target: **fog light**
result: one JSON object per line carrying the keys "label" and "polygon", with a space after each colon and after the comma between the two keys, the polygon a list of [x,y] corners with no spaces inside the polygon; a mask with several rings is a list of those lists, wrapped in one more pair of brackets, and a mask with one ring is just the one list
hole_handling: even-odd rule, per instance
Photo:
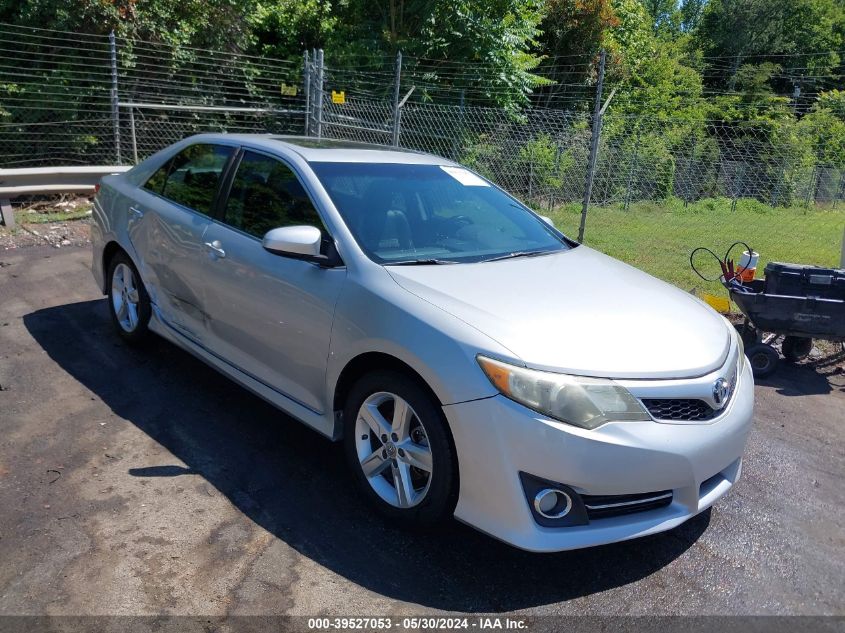
{"label": "fog light", "polygon": [[569,486],[563,483],[538,477],[524,472],[518,472],[525,496],[527,506],[535,522],[540,526],[554,528],[587,525],[589,521],[586,509],[578,493]]}
{"label": "fog light", "polygon": [[548,519],[559,519],[564,517],[569,513],[572,508],[572,500],[570,496],[562,490],[550,488],[544,488],[537,493],[534,498],[534,507],[538,514]]}

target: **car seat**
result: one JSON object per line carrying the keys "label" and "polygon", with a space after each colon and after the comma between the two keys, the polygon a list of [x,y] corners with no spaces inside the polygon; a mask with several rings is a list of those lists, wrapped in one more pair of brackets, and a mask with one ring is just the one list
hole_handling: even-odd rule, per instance
{"label": "car seat", "polygon": [[402,250],[408,250],[413,249],[410,225],[404,211],[394,208],[394,192],[384,187],[384,183],[372,183],[364,199],[366,208],[362,210],[358,226],[358,233],[363,243],[372,250],[379,251],[391,249]]}

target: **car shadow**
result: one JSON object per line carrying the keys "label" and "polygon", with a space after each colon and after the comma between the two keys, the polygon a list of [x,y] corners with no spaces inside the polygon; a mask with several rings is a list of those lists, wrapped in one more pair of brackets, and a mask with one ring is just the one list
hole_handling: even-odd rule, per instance
{"label": "car shadow", "polygon": [[774,387],[779,395],[789,396],[825,395],[843,387],[837,383],[842,382],[840,373],[831,373],[830,368],[836,369],[836,364],[845,360],[845,356],[838,354],[817,363],[805,362],[796,364],[781,360],[773,374],[764,378],[755,378],[755,383],[763,386]]}
{"label": "car shadow", "polygon": [[449,611],[501,612],[564,601],[638,581],[672,562],[694,544],[710,522],[709,510],[672,531],[626,543],[546,555],[522,552],[454,521],[431,533],[408,532],[391,527],[363,504],[348,475],[340,447],[288,417],[175,346],[155,337],[144,351],[126,347],[111,330],[105,302],[98,300],[46,308],[24,316],[25,327],[51,358],[110,407],[172,453],[187,466],[134,464],[127,470],[127,477],[173,477],[198,473],[250,519],[304,555],[366,589],[391,598]]}

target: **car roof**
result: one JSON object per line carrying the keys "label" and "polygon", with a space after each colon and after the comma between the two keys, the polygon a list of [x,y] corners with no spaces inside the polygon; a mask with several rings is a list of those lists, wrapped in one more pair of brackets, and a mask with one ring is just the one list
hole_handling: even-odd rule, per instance
{"label": "car roof", "polygon": [[357,142],[353,141],[299,136],[287,136],[267,134],[238,134],[217,133],[196,135],[195,141],[215,142],[214,141],[234,142],[270,150],[278,150],[280,146],[297,153],[307,162],[344,162],[453,165],[452,161],[430,154],[390,146]]}

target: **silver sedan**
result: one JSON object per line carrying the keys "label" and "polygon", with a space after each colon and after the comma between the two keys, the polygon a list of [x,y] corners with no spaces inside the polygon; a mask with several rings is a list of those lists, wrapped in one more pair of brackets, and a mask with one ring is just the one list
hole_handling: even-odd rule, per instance
{"label": "silver sedan", "polygon": [[116,331],[129,344],[143,344],[154,331],[332,440],[341,440],[362,496],[392,521],[427,526],[452,516],[513,545],[535,551],[557,551],[628,539],[669,529],[709,507],[736,483],[752,417],[753,381],[740,340],[729,323],[694,297],[567,238],[548,221],[478,174],[439,157],[377,146],[292,137],[212,134],[190,137],[156,154],[124,174],[105,177],[95,201],[92,273],[108,299]]}

